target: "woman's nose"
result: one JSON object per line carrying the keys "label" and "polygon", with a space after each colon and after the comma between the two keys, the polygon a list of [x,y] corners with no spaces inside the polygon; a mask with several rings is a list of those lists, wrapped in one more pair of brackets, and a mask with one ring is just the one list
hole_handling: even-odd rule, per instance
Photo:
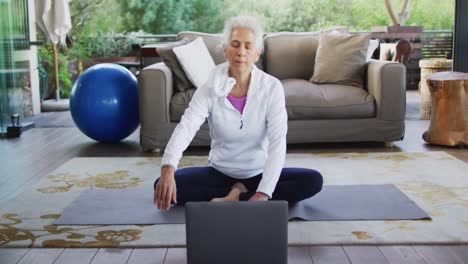
{"label": "woman's nose", "polygon": [[242,46],[241,45],[238,49],[237,53],[240,55],[245,55],[246,53],[246,48]]}

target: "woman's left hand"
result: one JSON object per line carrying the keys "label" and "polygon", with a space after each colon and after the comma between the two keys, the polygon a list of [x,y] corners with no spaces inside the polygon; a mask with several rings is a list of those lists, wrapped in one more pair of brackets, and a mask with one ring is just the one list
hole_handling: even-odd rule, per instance
{"label": "woman's left hand", "polygon": [[256,192],[249,200],[250,201],[266,201],[268,200],[268,196],[265,194],[260,192]]}

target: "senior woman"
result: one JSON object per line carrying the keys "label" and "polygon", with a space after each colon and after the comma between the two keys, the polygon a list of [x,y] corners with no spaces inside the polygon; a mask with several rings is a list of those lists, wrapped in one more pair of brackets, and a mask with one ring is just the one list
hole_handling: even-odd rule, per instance
{"label": "senior woman", "polygon": [[[257,18],[249,16],[240,16],[227,19],[224,28],[224,55],[227,61],[214,69],[206,83],[197,89],[180,122],[176,127],[167,145],[162,158],[161,177],[154,182],[154,202],[161,211],[169,210],[171,203],[182,205],[189,201],[265,201],[269,199],[296,202],[313,196],[321,190],[323,182],[321,174],[315,170],[300,168],[283,168],[286,152],[287,117],[283,87],[279,80],[258,69],[254,64],[258,60],[263,49],[263,31]],[[177,166],[184,150],[188,147],[194,136],[207,118],[212,141],[209,156],[209,166],[197,167],[188,167],[177,170]]]}

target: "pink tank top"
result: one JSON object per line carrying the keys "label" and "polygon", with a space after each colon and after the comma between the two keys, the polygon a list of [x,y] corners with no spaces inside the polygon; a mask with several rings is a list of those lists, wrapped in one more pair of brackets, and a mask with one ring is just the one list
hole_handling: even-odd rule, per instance
{"label": "pink tank top", "polygon": [[229,100],[236,110],[237,110],[242,114],[245,106],[247,97],[245,96],[240,98],[234,97],[230,95],[228,95],[227,98]]}

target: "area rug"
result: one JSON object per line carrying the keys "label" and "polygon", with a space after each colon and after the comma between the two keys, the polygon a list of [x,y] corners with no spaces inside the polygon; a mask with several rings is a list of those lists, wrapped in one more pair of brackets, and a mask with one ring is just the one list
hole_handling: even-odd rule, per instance
{"label": "area rug", "polygon": [[[313,168],[321,172],[327,185],[378,184],[394,184],[412,200],[428,213],[432,220],[400,221],[319,221],[290,222],[288,228],[288,245],[384,244],[447,244],[468,242],[468,165],[444,152],[425,152],[423,153],[364,153],[310,154],[288,154],[285,166]],[[75,226],[55,226],[51,224],[63,209],[79,196],[81,192],[90,188],[114,189],[146,186],[151,192],[154,179],[159,176],[160,158],[75,158],[66,163],[49,175],[44,177],[31,189],[20,194],[0,207],[0,246],[5,247],[162,247],[185,246],[185,226],[180,224],[162,225],[140,225],[118,226],[107,225]],[[207,157],[183,157],[179,167],[202,165],[207,165]]]}

